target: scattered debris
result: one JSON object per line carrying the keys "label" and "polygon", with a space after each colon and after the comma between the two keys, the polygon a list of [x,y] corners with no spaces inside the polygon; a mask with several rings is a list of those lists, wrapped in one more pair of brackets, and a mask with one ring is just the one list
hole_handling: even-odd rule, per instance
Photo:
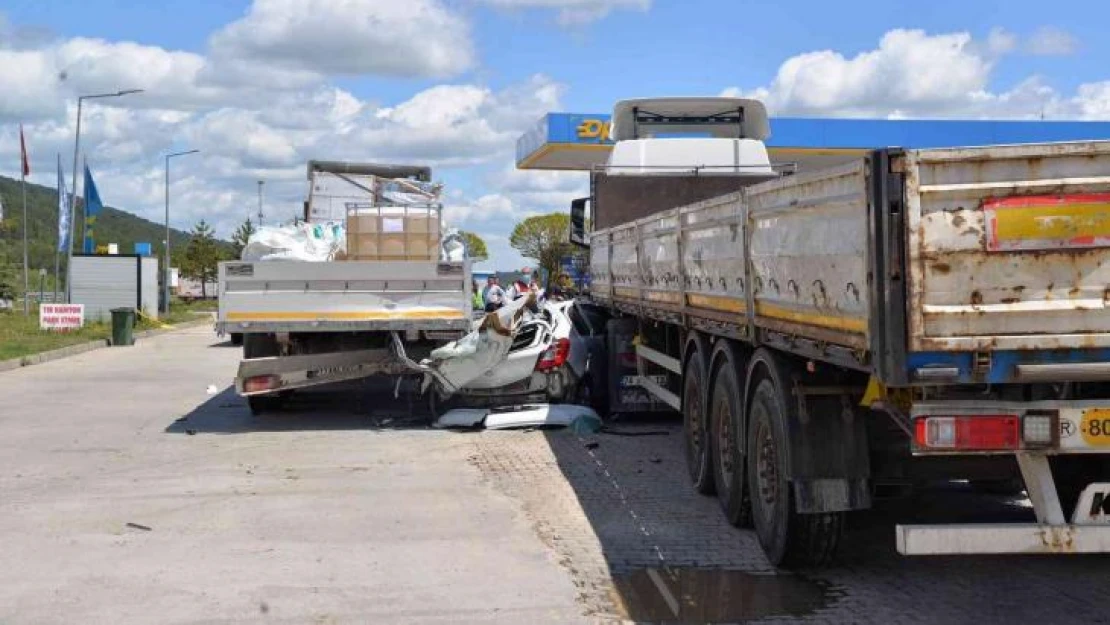
{"label": "scattered debris", "polygon": [[490,430],[564,427],[575,433],[582,434],[596,433],[602,429],[602,423],[596,412],[589,407],[566,404],[538,404],[487,409],[454,409],[445,413],[436,420],[434,427],[441,428],[478,428],[483,426]]}
{"label": "scattered debris", "polygon": [[263,602],[260,602],[259,609],[262,614],[268,614],[270,610],[269,606],[265,601],[261,601]]}
{"label": "scattered debris", "polygon": [[454,409],[445,413],[435,421],[434,427],[439,428],[473,428],[481,426],[486,417],[491,412],[487,409]]}
{"label": "scattered debris", "polygon": [[662,461],[662,459],[658,457],[653,457],[649,459],[649,463],[650,462],[654,464],[660,464]]}
{"label": "scattered debris", "polygon": [[196,434],[198,432],[194,429],[187,429],[185,430],[186,434],[191,436]]}
{"label": "scattered debris", "polygon": [[215,385],[209,385],[206,390],[207,394],[210,395],[215,395],[219,392],[217,386]]}
{"label": "scattered debris", "polygon": [[588,407],[565,404],[541,404],[537,405],[514,407],[503,411],[499,409],[490,413],[485,420],[485,429],[508,429],[524,427],[568,427],[572,432],[581,434],[597,432],[601,427],[601,421],[594,410]]}
{"label": "scattered debris", "polygon": [[127,522],[125,527],[127,527],[144,531],[152,531],[151,527],[131,522]]}
{"label": "scattered debris", "polygon": [[179,423],[184,422],[188,420],[188,416],[183,416],[175,420],[175,423]]}
{"label": "scattered debris", "polygon": [[585,448],[591,450],[595,449],[599,447],[599,443],[595,441],[585,443]]}

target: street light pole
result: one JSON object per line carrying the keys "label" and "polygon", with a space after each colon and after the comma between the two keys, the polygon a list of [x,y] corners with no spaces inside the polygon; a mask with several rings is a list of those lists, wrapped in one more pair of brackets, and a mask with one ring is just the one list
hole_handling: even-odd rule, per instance
{"label": "street light pole", "polygon": [[[66,302],[70,302],[71,290],[70,286],[72,258],[76,227],[75,220],[77,173],[80,139],[82,105],[84,100],[114,97],[119,97],[130,94],[141,93],[143,89],[130,89],[114,92],[79,96],[76,117],[75,142],[72,177],[72,188],[69,205],[70,219],[70,239],[67,249],[66,282],[65,286]],[[60,188],[59,193],[65,193]]]}
{"label": "street light pole", "polygon": [[263,189],[264,181],[259,179],[258,184],[258,222],[260,227],[262,226],[263,214]]}
{"label": "street light pole", "polygon": [[169,312],[170,296],[170,283],[171,279],[170,264],[170,236],[169,213],[170,202],[169,201],[169,185],[170,159],[176,157],[197,153],[200,150],[194,149],[165,155],[165,238],[164,245],[165,255],[163,273],[163,297],[164,305],[163,312]]}

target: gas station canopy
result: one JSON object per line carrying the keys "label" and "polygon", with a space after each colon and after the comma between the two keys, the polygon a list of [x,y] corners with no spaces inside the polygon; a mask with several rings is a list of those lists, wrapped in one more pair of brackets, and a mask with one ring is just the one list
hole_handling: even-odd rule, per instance
{"label": "gas station canopy", "polygon": [[[889,120],[885,119],[829,119],[784,117],[770,119],[770,136],[766,141],[772,161],[797,163],[802,170],[846,162],[876,147],[925,148],[1110,139],[1110,122],[1044,121]],[[517,169],[566,170],[589,170],[606,162],[613,142],[609,138],[610,114],[549,113],[516,142]]]}

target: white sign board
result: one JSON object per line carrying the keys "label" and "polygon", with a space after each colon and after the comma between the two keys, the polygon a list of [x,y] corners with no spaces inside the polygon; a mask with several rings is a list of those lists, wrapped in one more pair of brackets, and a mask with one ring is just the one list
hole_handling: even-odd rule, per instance
{"label": "white sign board", "polygon": [[40,320],[40,329],[49,330],[75,330],[84,326],[84,304],[40,304],[39,312]]}

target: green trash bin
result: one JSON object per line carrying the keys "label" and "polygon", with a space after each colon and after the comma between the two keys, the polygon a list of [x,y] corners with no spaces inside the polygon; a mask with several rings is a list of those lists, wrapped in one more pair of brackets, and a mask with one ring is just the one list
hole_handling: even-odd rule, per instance
{"label": "green trash bin", "polygon": [[134,336],[133,332],[136,316],[135,310],[131,308],[117,308],[111,310],[112,318],[112,346],[129,346],[134,344]]}

